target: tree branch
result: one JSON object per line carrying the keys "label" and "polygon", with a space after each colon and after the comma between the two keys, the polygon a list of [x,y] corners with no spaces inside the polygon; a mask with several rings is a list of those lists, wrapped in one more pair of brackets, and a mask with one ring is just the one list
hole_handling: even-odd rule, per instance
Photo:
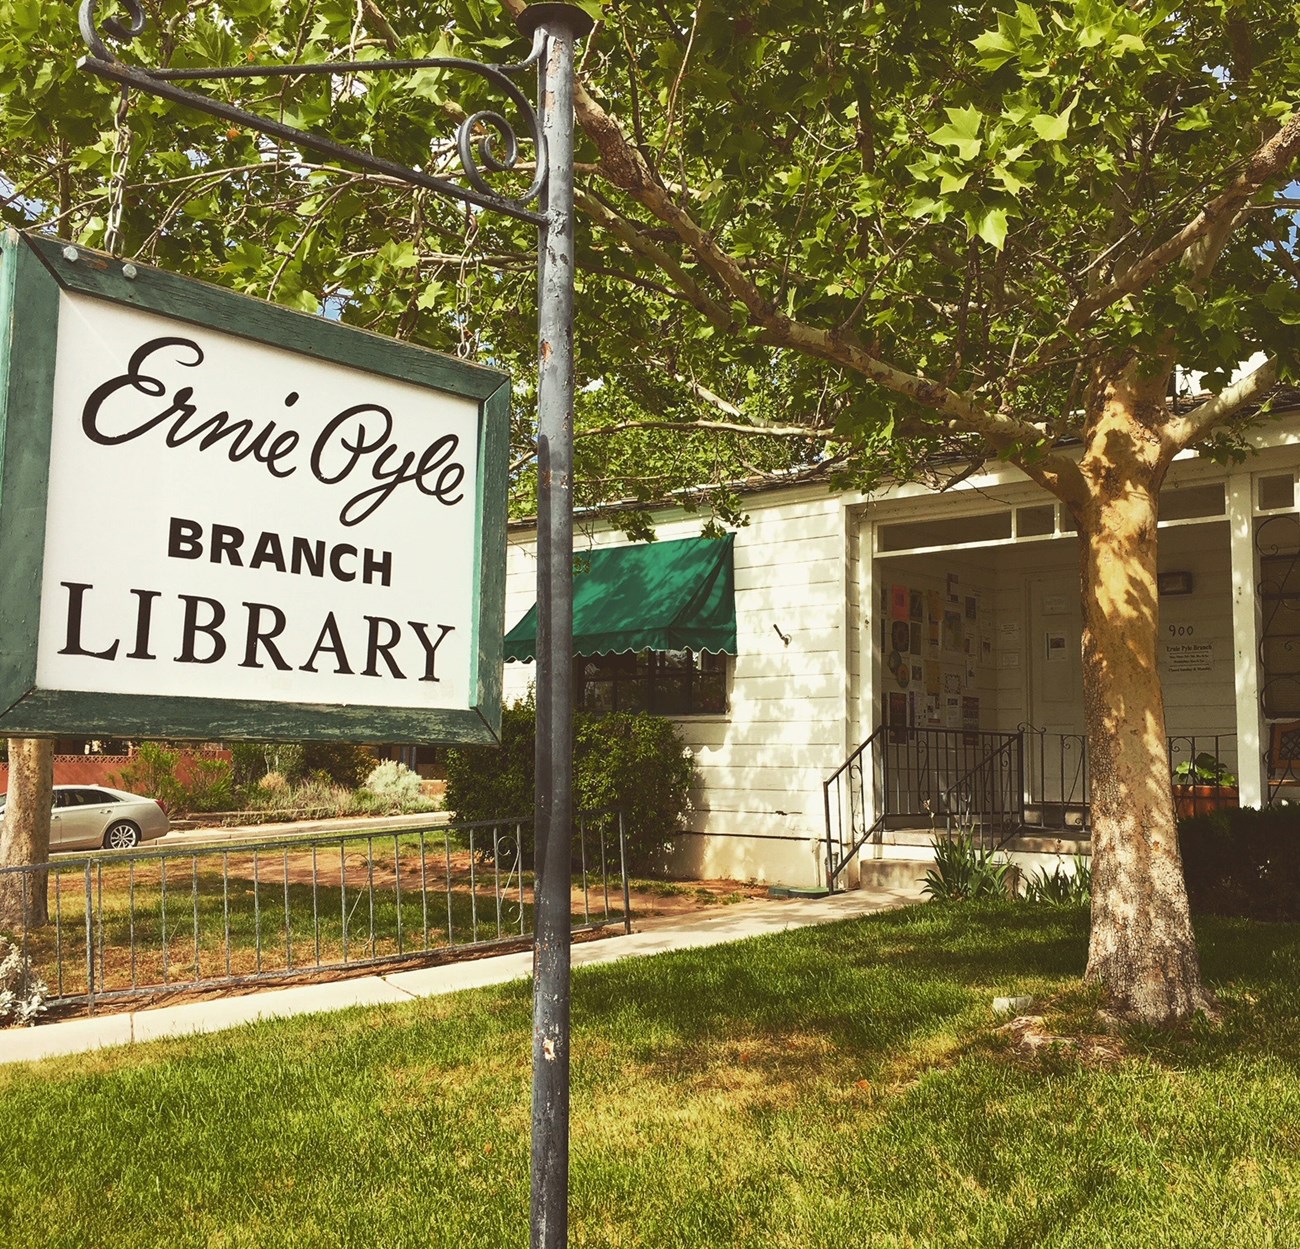
{"label": "tree branch", "polygon": [[[601,437],[633,430],[659,430],[679,432],[717,432],[748,436],[756,436],[792,439],[830,440],[836,438],[833,430],[803,426],[749,425],[736,422],[702,420],[696,421],[670,421],[647,419],[632,419],[598,427],[574,430],[574,439]],[[509,472],[516,472],[535,457],[535,448],[511,463]]]}
{"label": "tree branch", "polygon": [[1269,180],[1281,174],[1300,152],[1300,111],[1297,111],[1247,159],[1241,173],[1227,187],[1172,237],[1153,249],[1104,287],[1078,301],[1067,317],[1063,328],[1068,332],[1077,334],[1100,313],[1127,295],[1143,289],[1168,265],[1191,253],[1195,275],[1203,278],[1216,259],[1232,226],[1253,195]]}
{"label": "tree branch", "polygon": [[1176,449],[1180,450],[1199,441],[1217,425],[1221,424],[1253,403],[1261,402],[1276,384],[1278,375],[1278,361],[1271,357],[1249,374],[1226,387],[1220,392],[1187,413],[1172,419],[1165,425],[1165,435]]}
{"label": "tree branch", "polygon": [[[1037,472],[1054,481],[1078,474],[1077,466],[1067,457],[1040,454],[1045,435],[1037,426],[1010,413],[992,410],[930,378],[909,372],[873,356],[856,336],[798,322],[780,311],[748,276],[743,266],[700,226],[654,175],[642,153],[629,141],[615,117],[600,106],[581,81],[575,83],[575,109],[578,121],[599,152],[603,178],[635,199],[654,217],[666,225],[731,300],[743,307],[759,341],[767,346],[791,349],[844,367],[947,418],[949,423],[986,439],[993,448],[1021,463],[1021,450],[1029,450]],[[692,305],[716,326],[735,332],[737,319],[730,308],[709,294],[681,263],[637,227],[589,193],[583,193],[577,203],[596,220],[644,258],[662,267]],[[514,17],[525,8],[524,0],[499,0]]]}

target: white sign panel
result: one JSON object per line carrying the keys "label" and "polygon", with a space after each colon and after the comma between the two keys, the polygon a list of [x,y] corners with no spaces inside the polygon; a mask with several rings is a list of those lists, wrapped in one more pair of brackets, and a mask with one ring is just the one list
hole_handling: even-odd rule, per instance
{"label": "white sign panel", "polygon": [[123,694],[459,709],[471,703],[475,647],[477,404],[468,399],[314,359],[133,308],[63,291],[60,296],[37,674],[38,687]]}
{"label": "white sign panel", "polygon": [[1180,642],[1165,645],[1167,670],[1172,673],[1197,672],[1208,672],[1214,669],[1214,649],[1213,642]]}
{"label": "white sign panel", "polygon": [[397,742],[491,742],[499,729],[509,378],[500,372],[38,236],[0,233],[0,609],[0,730],[10,735],[101,735]]}

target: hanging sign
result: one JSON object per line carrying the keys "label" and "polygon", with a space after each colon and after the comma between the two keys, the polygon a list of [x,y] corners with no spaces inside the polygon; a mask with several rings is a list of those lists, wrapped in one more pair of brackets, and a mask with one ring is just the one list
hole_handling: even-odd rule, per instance
{"label": "hanging sign", "polygon": [[0,252],[0,727],[7,735],[83,735],[419,742],[492,742],[500,725],[509,378],[493,370],[51,240],[8,231]]}

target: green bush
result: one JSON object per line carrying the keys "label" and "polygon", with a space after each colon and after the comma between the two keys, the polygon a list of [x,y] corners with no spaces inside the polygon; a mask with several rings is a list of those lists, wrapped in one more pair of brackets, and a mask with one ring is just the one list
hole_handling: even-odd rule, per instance
{"label": "green bush", "polygon": [[1185,819],[1179,824],[1179,839],[1190,904],[1195,912],[1273,921],[1300,922],[1300,806],[1286,804],[1264,809],[1224,809]]}
{"label": "green bush", "polygon": [[1090,861],[1076,855],[1073,861],[1073,872],[1066,872],[1061,864],[1057,864],[1050,874],[1045,867],[1039,868],[1037,872],[1026,877],[1024,897],[1026,901],[1054,905],[1080,905],[1090,901],[1092,875]]}
{"label": "green bush", "polygon": [[460,822],[531,816],[534,805],[535,750],[535,702],[531,692],[527,698],[503,709],[500,746],[455,749],[448,752],[446,767],[447,775],[446,806]]}
{"label": "green bush", "polygon": [[606,715],[580,714],[575,719],[575,807],[578,812],[616,810],[623,812],[628,864],[639,869],[658,860],[671,846],[673,836],[684,828],[689,805],[689,792],[695,776],[693,757],[682,742],[677,726],[667,719],[645,713],[618,713]]}
{"label": "green bush", "polygon": [[310,778],[354,790],[375,766],[375,756],[369,748],[351,744],[323,742],[301,743],[266,742],[240,742],[232,747],[233,784],[236,790],[242,791],[258,784],[267,773],[278,773],[293,786]]}
{"label": "green bush", "polygon": [[169,749],[160,742],[146,741],[139,744],[133,757],[114,778],[123,789],[155,799],[172,815],[184,814],[183,788],[175,772],[180,759],[179,751]]}
{"label": "green bush", "polygon": [[183,756],[179,750],[170,749],[162,743],[147,741],[140,744],[135,754],[115,778],[122,788],[154,798],[174,817],[201,812],[228,810],[233,802],[232,767],[224,761]]}
{"label": "green bush", "polygon": [[239,792],[256,785],[269,773],[278,773],[291,783],[302,779],[306,774],[304,746],[298,743],[240,742],[232,746],[232,762],[234,786]]}
{"label": "green bush", "polygon": [[187,813],[229,811],[234,803],[231,765],[223,760],[194,758],[187,761],[187,776],[180,781],[182,789],[181,804]]}
{"label": "green bush", "polygon": [[[577,812],[623,811],[629,866],[642,866],[661,853],[684,826],[694,774],[693,760],[673,722],[650,714],[609,714],[579,713],[575,716],[574,803]],[[535,750],[535,701],[531,696],[504,710],[500,747],[464,748],[448,752],[446,805],[461,823],[532,815],[534,804]],[[524,852],[530,860],[533,853],[531,822],[525,819]]]}
{"label": "green bush", "polygon": [[995,852],[976,847],[973,835],[960,833],[950,838],[935,837],[931,844],[936,866],[925,874],[922,892],[933,901],[950,902],[1002,898],[1007,896],[1007,880],[1011,865],[1006,859],[996,857]]}

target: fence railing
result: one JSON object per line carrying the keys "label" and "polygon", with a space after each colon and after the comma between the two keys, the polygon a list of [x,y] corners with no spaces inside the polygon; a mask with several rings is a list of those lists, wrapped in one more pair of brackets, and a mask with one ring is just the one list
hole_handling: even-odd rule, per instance
{"label": "fence railing", "polygon": [[[54,856],[48,864],[0,869],[0,888],[10,912],[22,917],[10,932],[55,1002],[94,1004],[105,999],[261,982],[411,961],[526,939],[533,933],[532,817],[419,829],[160,847],[150,850]],[[579,815],[574,828],[572,910],[574,932],[619,924],[630,931],[630,907],[621,813]]]}
{"label": "fence railing", "polygon": [[[827,878],[831,889],[862,845],[890,828],[928,828],[936,834],[962,828],[986,848],[995,848],[1020,831],[1044,831],[1085,837],[1091,833],[1091,776],[1085,735],[1051,733],[1023,723],[1012,733],[881,725],[824,784]],[[1179,818],[1236,804],[1236,733],[1169,735],[1166,748]],[[1300,724],[1296,726],[1295,741],[1288,743],[1300,775]],[[1270,757],[1270,776],[1280,765]]]}
{"label": "fence railing", "polygon": [[970,730],[881,725],[824,784],[828,888],[836,889],[837,880],[860,846],[887,826],[971,827],[993,844],[1018,829],[1023,821],[1023,752],[1020,734]]}

